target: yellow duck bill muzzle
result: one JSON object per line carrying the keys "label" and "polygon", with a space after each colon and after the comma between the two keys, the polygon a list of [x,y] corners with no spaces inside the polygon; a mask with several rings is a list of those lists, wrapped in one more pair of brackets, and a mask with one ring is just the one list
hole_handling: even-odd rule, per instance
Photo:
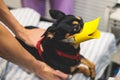
{"label": "yellow duck bill muzzle", "polygon": [[82,31],[72,36],[74,37],[73,43],[76,43],[74,44],[82,42],[87,40],[100,38],[100,31],[97,29],[100,21],[100,17],[97,18],[91,21],[87,22],[85,22],[83,27]]}

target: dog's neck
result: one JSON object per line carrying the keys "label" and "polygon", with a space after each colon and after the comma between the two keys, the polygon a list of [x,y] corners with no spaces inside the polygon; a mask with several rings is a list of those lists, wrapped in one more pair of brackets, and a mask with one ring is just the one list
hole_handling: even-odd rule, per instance
{"label": "dog's neck", "polygon": [[[66,43],[61,41],[54,41],[54,40],[43,39],[42,44],[46,50],[47,48],[51,48],[51,50],[59,50],[62,51],[63,53],[70,54],[70,55],[77,55],[79,52],[80,51],[80,48],[78,44],[77,46],[76,45],[73,45],[69,43]],[[76,47],[75,47],[76,46]]]}
{"label": "dog's neck", "polygon": [[57,42],[56,48],[63,52],[68,54],[75,55],[79,53],[80,47],[76,47],[76,49],[72,44],[68,43],[61,42]]}

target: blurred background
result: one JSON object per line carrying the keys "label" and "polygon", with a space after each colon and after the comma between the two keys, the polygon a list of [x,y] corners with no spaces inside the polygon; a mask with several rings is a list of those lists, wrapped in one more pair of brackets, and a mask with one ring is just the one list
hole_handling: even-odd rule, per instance
{"label": "blurred background", "polygon": [[[107,20],[104,18],[108,17],[106,15],[106,11],[107,7],[113,7],[116,3],[118,0],[99,0],[101,1],[95,0],[74,0],[74,12],[73,10],[74,15],[81,16],[84,20],[85,21],[89,21],[97,17],[101,17],[100,27],[98,27],[102,30],[106,30],[107,28],[106,26],[107,24],[105,20]],[[4,0],[9,7],[14,8],[20,8],[21,6],[21,0]],[[46,17],[49,18],[49,16],[48,9],[50,8],[49,5],[49,0],[46,0]]]}

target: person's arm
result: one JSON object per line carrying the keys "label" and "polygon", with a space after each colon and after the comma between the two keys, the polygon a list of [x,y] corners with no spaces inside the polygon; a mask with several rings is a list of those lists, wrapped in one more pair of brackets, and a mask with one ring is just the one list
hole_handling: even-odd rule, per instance
{"label": "person's arm", "polygon": [[41,34],[42,36],[41,32],[42,34],[44,30],[40,29],[36,29],[28,30],[23,27],[15,18],[9,10],[5,4],[3,0],[0,0],[0,21],[1,21],[10,29],[11,29],[14,34],[23,41],[27,44],[31,46],[35,47],[38,40],[39,42],[40,39]]}
{"label": "person's arm", "polygon": [[58,76],[65,79],[62,80],[65,80],[67,77],[68,76],[58,71],[53,70],[53,69],[48,66],[43,62],[37,60],[27,51],[21,46],[18,42],[10,33],[7,29],[5,29],[1,23],[0,26],[0,57],[1,57],[14,63],[27,69],[41,77],[46,80],[61,80],[58,77]]}
{"label": "person's arm", "polygon": [[20,32],[25,30],[24,29],[22,25],[20,25],[20,24],[14,17],[5,4],[3,0],[0,0],[0,19],[8,28],[9,26],[9,30],[10,28],[14,34],[15,32],[15,35],[19,35],[17,34],[20,33]]}

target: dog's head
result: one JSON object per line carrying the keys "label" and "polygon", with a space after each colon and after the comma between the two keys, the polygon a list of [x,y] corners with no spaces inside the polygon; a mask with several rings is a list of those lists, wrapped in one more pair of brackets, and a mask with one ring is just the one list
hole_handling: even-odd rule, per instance
{"label": "dog's head", "polygon": [[44,34],[44,36],[50,39],[55,39],[53,40],[58,41],[69,42],[70,44],[70,41],[68,41],[70,37],[77,33],[78,33],[82,30],[84,23],[81,17],[77,17],[73,15],[67,15],[60,11],[56,10],[51,10],[49,11],[52,18],[55,19],[55,23],[53,23],[53,25],[48,28]]}

